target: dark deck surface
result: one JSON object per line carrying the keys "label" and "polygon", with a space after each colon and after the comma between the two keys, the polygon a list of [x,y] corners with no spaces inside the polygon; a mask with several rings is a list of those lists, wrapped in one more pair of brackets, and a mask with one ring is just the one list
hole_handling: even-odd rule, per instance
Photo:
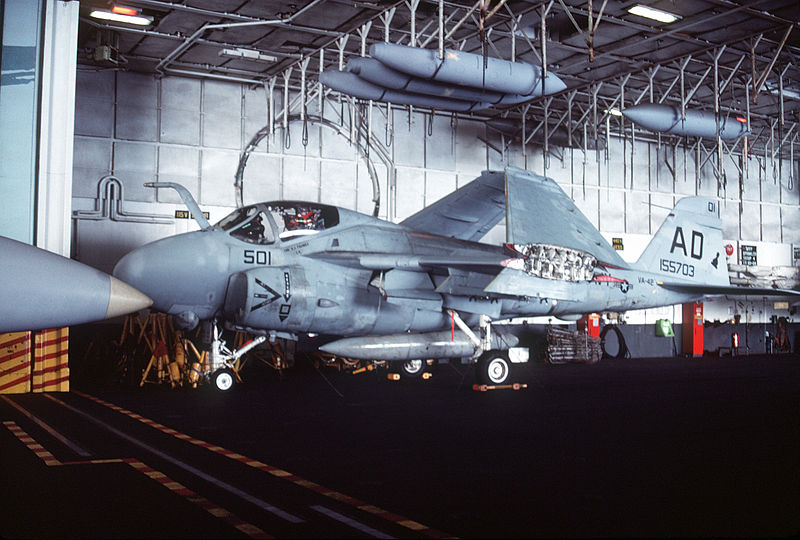
{"label": "dark deck surface", "polygon": [[[456,537],[785,536],[800,532],[800,355],[684,359],[605,360],[595,365],[527,365],[519,376],[528,389],[484,392],[472,391],[473,373],[464,365],[436,365],[431,381],[386,381],[384,372],[350,375],[300,368],[279,381],[276,373],[252,369],[245,384],[222,396],[208,389],[186,390],[150,386],[137,390],[73,384],[74,392],[53,395],[60,403],[40,394],[8,397],[79,447],[72,449],[4,399],[0,399],[0,443],[3,497],[0,513],[0,537],[417,537]],[[91,398],[99,398],[162,425],[154,427]],[[132,462],[90,463],[86,461],[132,457]],[[50,466],[34,451],[52,453]]]}

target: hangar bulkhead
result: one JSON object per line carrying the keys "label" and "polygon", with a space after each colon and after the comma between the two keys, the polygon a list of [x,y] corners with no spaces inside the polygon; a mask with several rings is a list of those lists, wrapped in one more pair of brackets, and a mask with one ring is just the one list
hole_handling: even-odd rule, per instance
{"label": "hangar bulkhead", "polygon": [[[643,384],[636,369],[651,364],[657,372],[748,378],[750,355],[764,355],[787,399],[800,333],[800,20],[795,0],[708,0],[586,3],[579,0],[421,0],[378,2],[243,0],[0,0],[0,304],[0,393],[69,392],[41,403],[20,395],[0,402],[6,434],[15,446],[41,434],[17,419],[57,405],[106,430],[82,403],[108,408],[123,391],[135,420],[137,398],[150,391],[174,409],[180,389],[199,404],[209,395],[225,411],[244,392],[271,388],[309,367],[343,400],[337,385],[382,384],[399,400],[448,386],[544,399],[548,382],[565,391],[573,381],[621,373],[626,383]],[[256,505],[287,522],[270,532],[261,517],[214,524],[254,536],[340,535],[388,536],[450,534],[539,535],[514,515],[507,529],[450,528],[458,519],[434,519],[441,531],[401,516],[389,526],[311,501],[297,515],[261,501]],[[686,527],[597,529],[598,521],[573,531],[554,518],[550,534],[728,534],[730,529]],[[235,422],[223,434],[203,421],[182,429],[210,429],[211,441],[196,446],[221,448],[248,429]],[[292,529],[309,509],[342,529]],[[207,466],[167,458],[162,462],[177,479]],[[275,457],[230,445],[276,477]],[[58,439],[84,460],[127,457],[92,451]],[[158,446],[109,425],[135,451]],[[239,502],[247,488],[208,479]],[[308,478],[347,481],[309,465]],[[9,534],[50,536],[49,530],[20,527]],[[60,467],[76,461],[55,451],[48,466]],[[692,398],[706,394],[695,379],[686,383]],[[82,392],[96,387],[112,388],[101,396]],[[337,423],[335,401],[326,421]],[[292,431],[287,447],[303,438]]]}

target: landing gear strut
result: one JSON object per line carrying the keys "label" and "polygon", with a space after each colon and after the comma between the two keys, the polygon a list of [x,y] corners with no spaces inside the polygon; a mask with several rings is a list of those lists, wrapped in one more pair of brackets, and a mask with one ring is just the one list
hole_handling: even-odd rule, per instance
{"label": "landing gear strut", "polygon": [[268,340],[267,336],[259,336],[246,343],[239,349],[232,351],[226,347],[225,341],[221,340],[219,330],[215,322],[213,326],[213,339],[209,356],[210,367],[208,374],[216,389],[223,392],[230,391],[236,381],[241,382],[241,380],[234,365],[236,360],[254,348]]}

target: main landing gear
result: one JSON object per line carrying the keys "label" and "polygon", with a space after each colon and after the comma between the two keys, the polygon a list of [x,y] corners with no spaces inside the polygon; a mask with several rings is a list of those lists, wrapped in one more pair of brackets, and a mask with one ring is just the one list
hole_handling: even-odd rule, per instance
{"label": "main landing gear", "polygon": [[480,356],[477,362],[477,374],[478,384],[499,385],[505,384],[511,378],[512,370],[512,364],[507,354],[503,351],[487,351]]}
{"label": "main landing gear", "polygon": [[505,349],[496,348],[502,340],[492,337],[492,322],[486,315],[481,315],[479,320],[480,330],[480,336],[476,335],[461,319],[455,311],[450,311],[453,321],[469,338],[475,346],[475,351],[473,358],[476,363],[476,377],[478,384],[483,385],[498,386],[507,384],[511,381],[514,370],[514,364],[527,362],[529,358],[529,352],[527,348],[521,347],[509,347]]}

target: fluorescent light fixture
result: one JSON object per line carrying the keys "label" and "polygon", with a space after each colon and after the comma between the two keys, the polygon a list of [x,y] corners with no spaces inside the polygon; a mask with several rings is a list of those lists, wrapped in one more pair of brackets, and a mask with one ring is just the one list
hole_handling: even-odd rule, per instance
{"label": "fluorescent light fixture", "polygon": [[619,117],[623,116],[621,111],[616,108],[613,108],[603,111],[613,116],[615,116]]}
{"label": "fluorescent light fixture", "polygon": [[671,23],[679,20],[681,16],[654,8],[640,4],[638,4],[628,9],[628,12],[632,14],[665,23]]}
{"label": "fluorescent light fixture", "polygon": [[153,17],[140,14],[138,11],[131,8],[125,8],[120,6],[116,6],[111,10],[105,10],[97,9],[90,12],[90,17],[105,20],[143,26],[147,26],[153,23]]}
{"label": "fluorescent light fixture", "polygon": [[227,48],[219,51],[218,55],[230,58],[243,59],[248,60],[268,62],[273,62],[278,61],[276,57],[262,53],[256,50],[243,48],[237,48],[233,49]]}

